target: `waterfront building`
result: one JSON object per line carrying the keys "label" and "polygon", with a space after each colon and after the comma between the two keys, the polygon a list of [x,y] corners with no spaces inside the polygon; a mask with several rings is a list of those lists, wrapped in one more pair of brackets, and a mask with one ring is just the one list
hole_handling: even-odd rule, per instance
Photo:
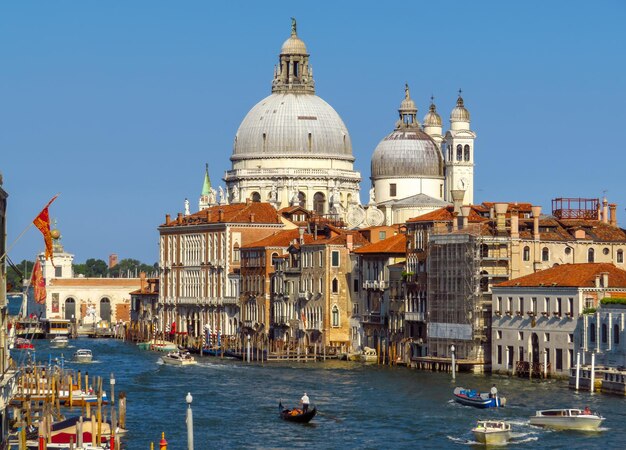
{"label": "waterfront building", "polygon": [[599,308],[595,314],[590,313],[599,306],[600,300],[615,297],[626,297],[626,272],[610,263],[574,263],[559,265],[501,283],[493,287],[492,357],[492,371],[527,375],[530,369],[533,376],[553,375],[565,377],[569,376],[569,369],[575,365],[576,342],[589,357],[591,352],[598,353],[598,363],[620,356],[623,363],[624,347],[619,348],[615,345],[624,329],[624,314],[610,309]]}
{"label": "waterfront building", "polygon": [[[463,190],[465,203],[469,204],[473,203],[473,192],[474,142],[476,135],[470,128],[470,115],[459,93],[457,105],[450,114],[450,130],[442,137],[442,121],[432,101],[422,127],[417,118],[417,108],[406,84],[404,97],[399,108],[399,119],[396,123],[395,129],[378,144],[371,158],[372,203],[383,212],[386,225],[403,223],[410,219],[449,205],[454,200],[453,191]],[[368,210],[368,214],[372,215],[373,211]]]}
{"label": "waterfront building", "polygon": [[306,45],[297,34],[296,21],[292,20],[291,36],[281,46],[278,64],[275,68],[270,95],[259,102],[247,113],[235,135],[231,159],[233,167],[225,173],[226,191],[226,201],[231,204],[250,200],[256,202],[270,202],[278,209],[295,205],[299,205],[320,215],[332,215],[337,218],[345,219],[348,209],[360,206],[359,195],[360,174],[353,168],[354,159],[349,132],[338,113],[327,103],[316,94],[312,67]]}
{"label": "waterfront building", "polygon": [[359,248],[354,251],[356,259],[357,275],[360,282],[357,299],[353,309],[353,316],[359,323],[354,325],[352,332],[352,348],[361,349],[365,346],[378,349],[380,358],[386,355],[385,359],[391,362],[393,354],[403,356],[403,348],[399,345],[403,342],[404,334],[403,318],[404,308],[403,281],[402,274],[406,257],[406,235],[396,229],[396,233],[386,238]]}
{"label": "waterfront building", "polygon": [[156,337],[158,333],[158,324],[159,326],[158,316],[159,278],[147,278],[143,271],[140,275],[140,288],[131,292],[130,293],[131,302],[129,332],[128,338],[135,341],[145,341]]}
{"label": "waterfront building", "polygon": [[[609,285],[585,294],[583,315],[579,317],[577,331],[574,337],[575,353],[581,351],[581,364],[590,364],[592,355],[594,353],[597,367],[605,367],[620,370],[623,377],[626,366],[626,337],[624,333],[626,326],[626,289],[618,289],[609,272],[608,276],[602,273],[599,284],[610,283]],[[622,394],[624,385],[622,377]]]}
{"label": "waterfront building", "polygon": [[[46,260],[43,252],[37,256],[41,264],[43,276],[46,282],[46,301],[42,308],[41,318],[69,320],[78,327],[108,328],[114,324],[120,322],[127,323],[130,319],[130,292],[140,287],[140,278],[94,278],[79,276],[74,276],[73,269],[74,255],[65,251],[61,241],[61,235],[58,230],[52,230],[53,242],[53,260]],[[29,311],[35,311],[39,305],[29,305]]]}
{"label": "waterfront building", "polygon": [[[426,291],[426,338],[419,336],[427,346],[421,349],[426,358],[450,358],[450,346],[454,343],[459,359],[466,358],[475,369],[488,368],[491,362],[492,285],[551,267],[556,264],[591,262],[608,262],[624,268],[623,254],[626,249],[626,233],[617,226],[615,214],[616,207],[605,200],[603,209],[598,199],[554,199],[552,216],[541,216],[541,207],[523,203],[484,203],[480,205],[458,207],[458,213],[447,217],[443,211],[431,213],[442,216],[437,227],[427,221],[426,225],[416,225],[423,220],[418,217],[407,222],[408,234],[407,272],[413,274],[407,289],[409,299]],[[418,323],[418,331],[425,332],[422,324]],[[421,251],[424,242],[428,242],[428,248]],[[420,271],[425,269],[425,273],[419,276]]]}
{"label": "waterfront building", "polygon": [[191,344],[200,344],[206,332],[236,338],[240,329],[239,303],[240,291],[240,248],[250,243],[259,240],[288,226],[296,227],[277,212],[270,203],[249,202],[213,206],[189,215],[180,214],[173,220],[167,214],[165,222],[159,226],[160,245],[159,332],[176,337],[179,342],[187,341]]}
{"label": "waterfront building", "polygon": [[242,317],[245,333],[256,333],[257,338],[260,331],[276,343],[276,349],[283,345],[317,346],[320,350],[328,347],[347,352],[350,340],[350,318],[352,313],[353,265],[351,257],[352,250],[368,242],[356,231],[348,231],[325,219],[313,218],[295,230],[287,230],[242,248],[242,286],[250,286],[250,291],[242,292]]}

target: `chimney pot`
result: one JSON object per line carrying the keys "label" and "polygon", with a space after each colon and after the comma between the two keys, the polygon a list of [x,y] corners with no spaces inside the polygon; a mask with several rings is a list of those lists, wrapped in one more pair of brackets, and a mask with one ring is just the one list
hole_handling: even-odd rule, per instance
{"label": "chimney pot", "polygon": [[165,222],[167,226],[170,222],[170,214],[166,214],[165,218]]}
{"label": "chimney pot", "polygon": [[177,223],[180,224],[182,223],[182,215],[183,217],[182,213],[179,212],[177,216]]}
{"label": "chimney pot", "polygon": [[460,213],[460,208],[463,203],[464,196],[465,194],[465,190],[451,190],[451,194],[453,202],[454,208],[454,212],[459,213]]}
{"label": "chimney pot", "polygon": [[218,221],[221,222],[223,221],[223,213],[224,213],[223,209],[219,209],[218,214]]}
{"label": "chimney pot", "polygon": [[540,239],[539,228],[539,219],[541,212],[541,206],[533,206],[531,207],[533,218],[533,235],[535,240],[539,240]]}
{"label": "chimney pot", "polygon": [[609,216],[609,222],[612,226],[617,227],[617,222],[616,213],[617,205],[615,204],[609,204],[610,215]]}
{"label": "chimney pot", "polygon": [[517,208],[513,208],[511,211],[511,238],[519,238],[519,212]]}

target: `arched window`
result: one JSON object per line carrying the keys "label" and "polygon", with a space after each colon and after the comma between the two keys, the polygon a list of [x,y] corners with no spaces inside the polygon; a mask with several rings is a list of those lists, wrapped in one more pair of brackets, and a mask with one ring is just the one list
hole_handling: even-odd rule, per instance
{"label": "arched window", "polygon": [[314,201],[313,208],[315,212],[319,215],[323,215],[324,213],[325,203],[326,199],[324,194],[320,192],[316,192],[314,196]]}
{"label": "arched window", "polygon": [[590,248],[588,251],[588,261],[589,263],[593,263],[595,259],[595,252],[593,248]]}
{"label": "arched window", "polygon": [[[66,320],[70,320],[74,318],[75,317],[76,309],[76,303],[74,299],[75,298],[67,298],[65,301],[65,313],[64,317]],[[53,296],[53,311],[54,309],[54,304],[55,300]],[[58,312],[58,299],[56,306]]]}
{"label": "arched window", "polygon": [[546,247],[545,246],[542,250],[542,261],[546,262],[549,261],[549,249]]}
{"label": "arched window", "polygon": [[489,283],[488,272],[486,271],[481,271],[480,286],[481,293],[482,292],[487,292],[489,288]]}
{"label": "arched window", "polygon": [[335,277],[332,281],[332,292],[333,294],[337,294],[339,291],[339,286],[338,281]]}
{"label": "arched window", "polygon": [[607,343],[607,326],[604,322],[601,326],[601,342],[603,343]]}
{"label": "arched window", "polygon": [[261,195],[257,192],[253,192],[251,196],[252,203],[253,202],[261,202]]}
{"label": "arched window", "polygon": [[338,305],[334,305],[332,309],[332,326],[334,327],[338,327],[340,326],[339,319],[339,310],[337,306]]}
{"label": "arched window", "polygon": [[617,263],[622,263],[624,262],[623,249],[622,251],[621,249],[617,251],[616,260],[617,258]]}
{"label": "arched window", "polygon": [[461,144],[458,144],[456,148],[456,160],[458,161],[462,161],[463,152],[463,148]]}
{"label": "arched window", "polygon": [[111,323],[111,304],[110,299],[105,297],[100,300],[100,316],[101,320],[106,322]]}
{"label": "arched window", "polygon": [[235,243],[235,244],[233,248],[233,262],[240,262],[240,248],[239,243]]}
{"label": "arched window", "polygon": [[299,206],[301,207],[305,207],[306,203],[306,195],[302,192],[300,191],[298,194]]}
{"label": "arched window", "polygon": [[469,160],[470,162],[470,147],[469,145],[465,145],[464,148],[464,161],[468,162]]}
{"label": "arched window", "polygon": [[620,333],[619,326],[618,324],[614,324],[613,329],[614,344],[619,344],[620,339],[619,335]]}
{"label": "arched window", "polygon": [[452,146],[448,144],[447,146],[448,154],[448,161],[453,161],[453,146]]}
{"label": "arched window", "polygon": [[523,260],[525,261],[529,261],[530,259],[530,250],[529,246],[525,246],[523,249]]}
{"label": "arched window", "polygon": [[590,342],[595,342],[596,340],[596,331],[595,324],[591,323],[589,329],[589,338]]}

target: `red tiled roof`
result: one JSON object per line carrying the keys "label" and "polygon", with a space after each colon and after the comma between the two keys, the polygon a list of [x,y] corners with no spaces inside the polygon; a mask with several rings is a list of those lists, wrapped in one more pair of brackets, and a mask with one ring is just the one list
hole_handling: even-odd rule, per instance
{"label": "red tiled roof", "polygon": [[626,272],[609,263],[579,263],[577,264],[566,264],[557,266],[541,271],[497,284],[496,287],[537,287],[541,286],[568,287],[594,287],[596,276],[605,273],[609,273],[608,287],[626,287]]}
{"label": "red tiled roof", "polygon": [[354,253],[361,254],[378,254],[382,253],[405,254],[406,252],[406,234],[398,234],[372,244],[366,245],[354,251]]}
{"label": "red tiled roof", "polygon": [[[169,223],[162,224],[161,227],[171,227],[206,224],[213,223],[249,223],[272,224],[280,224],[282,223],[277,212],[271,204],[264,202],[250,202],[227,205],[218,205],[210,207],[190,215],[181,217],[180,225],[177,218],[173,218]],[[222,218],[220,221],[220,212],[221,211]]]}
{"label": "red tiled roof", "polygon": [[[452,221],[454,217],[453,215],[454,207],[450,206],[438,209],[417,217],[413,218],[407,220],[407,223],[422,222],[439,222]],[[468,220],[470,222],[480,222],[486,220],[486,219],[479,215],[475,206],[471,206],[470,214]]]}
{"label": "red tiled roof", "polygon": [[[252,243],[243,246],[240,248],[253,248],[276,247],[289,247],[295,238],[299,243],[300,236],[299,229],[295,229],[283,230]],[[313,238],[311,234],[304,233],[303,238],[305,243],[313,241]]]}

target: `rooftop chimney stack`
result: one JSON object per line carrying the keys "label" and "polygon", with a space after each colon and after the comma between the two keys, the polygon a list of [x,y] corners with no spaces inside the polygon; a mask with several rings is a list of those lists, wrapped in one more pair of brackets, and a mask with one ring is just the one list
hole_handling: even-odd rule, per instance
{"label": "rooftop chimney stack", "polygon": [[471,209],[471,206],[467,205],[461,207],[462,225],[462,229],[465,229],[464,230],[468,228],[469,217]]}
{"label": "rooftop chimney stack", "polygon": [[460,208],[463,203],[464,196],[465,194],[465,190],[451,190],[451,194],[453,202],[454,208],[454,212],[458,214],[459,212],[460,214]]}
{"label": "rooftop chimney stack", "polygon": [[617,227],[617,223],[616,214],[617,205],[615,204],[609,204],[609,211],[610,209],[609,220],[611,226]]}
{"label": "rooftop chimney stack", "polygon": [[170,221],[170,216],[171,215],[167,214],[166,213],[165,220],[166,225],[169,225]]}
{"label": "rooftop chimney stack", "polygon": [[511,211],[511,238],[514,239],[518,239],[519,237],[519,212],[517,208],[513,208]]}
{"label": "rooftop chimney stack", "polygon": [[603,206],[602,221],[603,223],[607,223],[609,222],[608,217],[608,202],[606,198],[606,196],[603,200]]}
{"label": "rooftop chimney stack", "polygon": [[304,238],[305,228],[303,227],[299,227],[299,242],[301,245],[304,244]]}
{"label": "rooftop chimney stack", "polygon": [[602,274],[601,272],[602,280],[602,287],[604,288],[608,288],[609,286],[609,273],[607,272],[603,272]]}
{"label": "rooftop chimney stack", "polygon": [[352,251],[353,249],[353,236],[350,234],[349,233],[346,237],[346,246],[349,251]]}
{"label": "rooftop chimney stack", "polygon": [[218,221],[221,222],[223,221],[223,217],[224,213],[223,209],[219,209],[218,214]]}
{"label": "rooftop chimney stack", "polygon": [[541,206],[533,206],[531,207],[533,218],[533,236],[535,240],[539,240],[540,239],[539,228],[539,219],[541,212]]}
{"label": "rooftop chimney stack", "polygon": [[179,212],[177,216],[177,224],[182,224],[182,218],[183,214]]}
{"label": "rooftop chimney stack", "polygon": [[496,230],[499,235],[504,235],[506,232],[506,214],[508,207],[508,203],[497,203],[493,206],[495,207],[496,221]]}

